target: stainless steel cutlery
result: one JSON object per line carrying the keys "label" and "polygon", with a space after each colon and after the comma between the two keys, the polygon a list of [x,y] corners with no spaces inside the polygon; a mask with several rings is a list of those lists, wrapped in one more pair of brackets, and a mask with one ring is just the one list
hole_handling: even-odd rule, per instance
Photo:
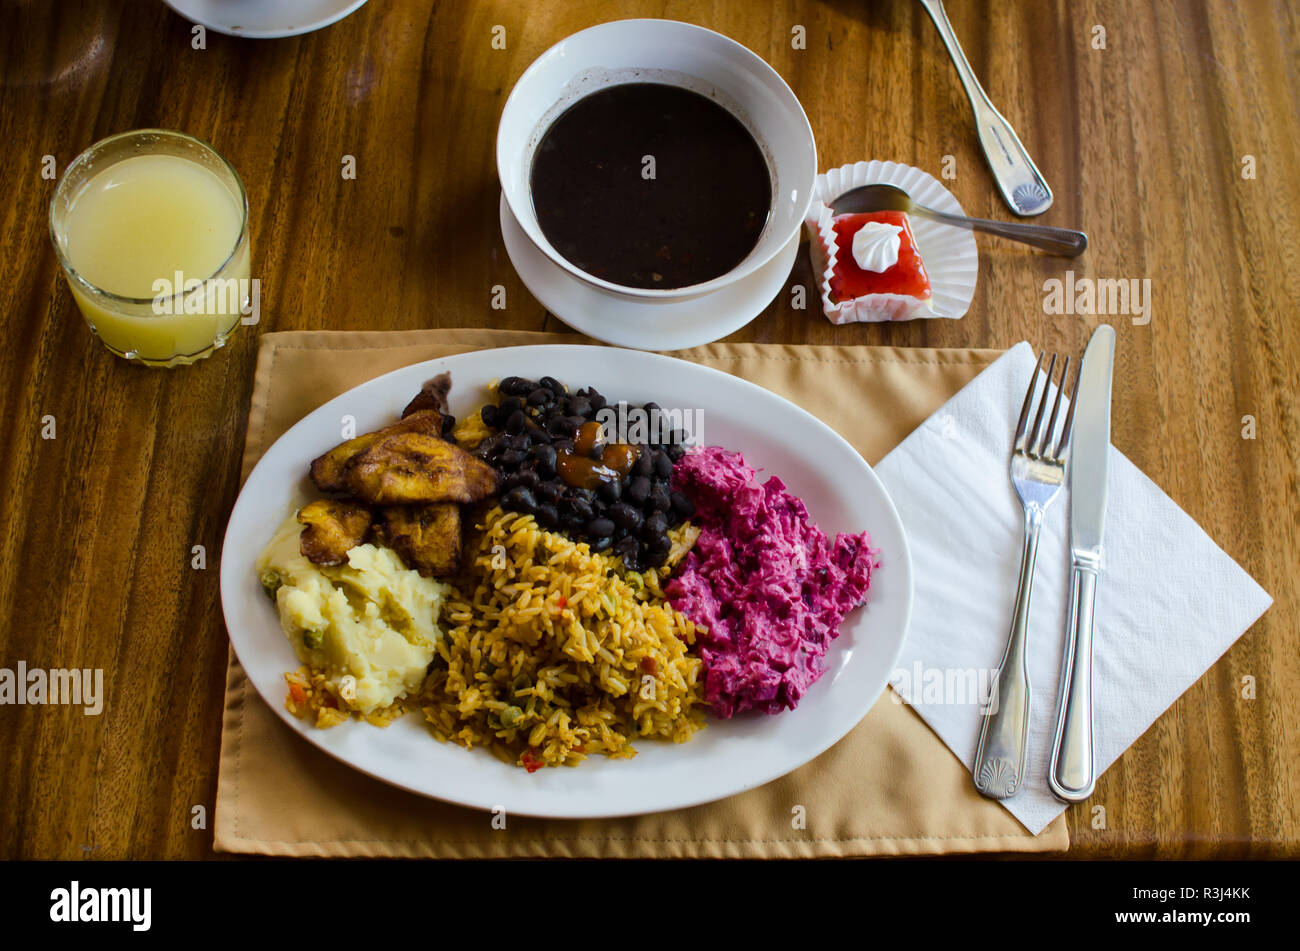
{"label": "stainless steel cutlery", "polygon": [[1074,230],[1040,225],[975,218],[938,211],[915,202],[906,191],[892,184],[876,183],[853,188],[834,199],[831,204],[832,210],[836,215],[887,210],[900,211],[915,216],[959,227],[991,234],[1017,241],[1063,256],[1075,257],[1086,251],[1088,240],[1086,233]]}
{"label": "stainless steel cutlery", "polygon": [[1092,636],[1097,582],[1102,563],[1104,520],[1107,502],[1112,368],[1115,342],[1114,329],[1104,324],[1095,331],[1087,347],[1080,370],[1077,397],[1082,405],[1075,417],[1075,436],[1070,458],[1070,542],[1072,561],[1069,612],[1057,710],[1057,719],[1048,776],[1050,788],[1057,797],[1069,803],[1084,800],[1092,793],[1095,781],[1091,687]]}
{"label": "stainless steel cutlery", "polygon": [[[1111,391],[1115,331],[1104,324],[1093,333],[1068,397],[1069,357],[1065,359],[1054,400],[1050,400],[1057,355],[1041,354],[1032,376],[1016,428],[1010,466],[1011,480],[1024,508],[1024,542],[1012,628],[983,723],[973,771],[976,788],[986,796],[1003,800],[1016,794],[1023,785],[1030,715],[1030,691],[1026,649],[1030,596],[1040,531],[1045,511],[1058,494],[1068,475],[1070,490],[1070,531],[1071,575],[1068,618],[1048,779],[1052,793],[1065,802],[1079,802],[1091,796],[1095,783],[1092,695],[1092,636],[1098,577],[1102,567],[1104,524],[1108,497]],[[1057,422],[1064,397],[1070,403],[1058,433]]]}
{"label": "stainless steel cutlery", "polygon": [[[1040,532],[1045,511],[1058,494],[1065,480],[1065,458],[1070,442],[1075,405],[1072,393],[1060,432],[1056,426],[1071,362],[1067,355],[1053,401],[1050,395],[1058,357],[1053,354],[1044,374],[1045,352],[1035,368],[1017,425],[1010,464],[1010,477],[1024,508],[1024,539],[1017,595],[1010,636],[997,677],[990,709],[986,712],[975,759],[974,776],[976,787],[986,796],[1004,800],[1019,791],[1023,780],[1030,711],[1030,687],[1026,659],[1026,644],[1032,582]],[[1046,412],[1049,401],[1052,405],[1049,417]]]}
{"label": "stainless steel cutlery", "polygon": [[939,32],[956,68],[973,110],[979,140],[994,178],[1008,206],[1019,216],[1034,216],[1045,212],[1053,202],[1052,192],[1010,124],[993,106],[970,66],[948,19],[941,0],[921,0]]}

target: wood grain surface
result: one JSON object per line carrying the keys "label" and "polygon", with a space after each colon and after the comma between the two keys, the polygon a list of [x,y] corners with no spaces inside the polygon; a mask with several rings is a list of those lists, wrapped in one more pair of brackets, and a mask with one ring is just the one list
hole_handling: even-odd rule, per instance
{"label": "wood grain surface", "polygon": [[[513,82],[538,54],[569,33],[604,20],[643,15],[698,22],[732,36],[770,61],[806,105],[824,168],[864,158],[896,159],[941,175],[970,214],[1008,219],[979,152],[964,94],[932,24],[913,0],[446,3],[376,0],[325,31],[277,41],[238,40],[209,31],[197,50],[191,25],[159,2],[9,2],[0,7],[0,227],[5,277],[0,283],[0,415],[8,440],[0,462],[0,666],[103,668],[109,701],[100,717],[67,707],[0,706],[0,857],[210,857],[226,638],[216,584],[222,534],[235,498],[258,333],[286,329],[395,329],[462,326],[562,329],[519,283],[501,243],[494,155],[495,124]],[[1275,606],[1101,778],[1090,806],[1070,810],[1071,856],[1259,856],[1300,854],[1300,332],[1297,328],[1300,258],[1300,13],[1285,1],[952,0],[949,16],[991,98],[1016,127],[1057,196],[1042,222],[1087,230],[1092,249],[1073,263],[982,237],[980,285],[964,320],[835,327],[785,294],[731,340],[1004,348],[1022,340],[1076,354],[1101,320],[1117,330],[1113,440],[1276,598]],[[84,328],[49,244],[46,211],[56,183],[41,175],[48,154],[61,170],[96,138],[147,125],[179,129],[211,141],[240,171],[250,196],[254,275],[263,281],[261,326],[243,330],[228,349],[192,368],[150,372],[110,356]],[[1077,277],[1151,280],[1150,320],[1045,314],[1043,283],[1072,269]],[[790,284],[814,283],[802,250]],[[507,287],[507,309],[490,308],[492,285]],[[356,157],[356,180],[340,175],[344,155]],[[194,829],[193,807],[206,807],[208,829]],[[205,546],[206,569],[193,568],[195,545]],[[493,27],[504,26],[505,49],[493,48]]]}

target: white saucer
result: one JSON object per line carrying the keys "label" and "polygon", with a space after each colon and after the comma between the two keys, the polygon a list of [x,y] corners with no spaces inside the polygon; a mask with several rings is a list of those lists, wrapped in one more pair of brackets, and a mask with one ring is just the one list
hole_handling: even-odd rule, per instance
{"label": "white saucer", "polygon": [[797,231],[785,247],[766,265],[735,284],[700,297],[678,301],[639,301],[616,297],[578,279],[555,264],[530,241],[517,222],[503,195],[499,204],[502,234],[509,258],[526,287],[548,311],[572,327],[596,339],[619,346],[644,350],[676,350],[699,346],[720,339],[749,323],[770,304],[786,285],[798,250],[801,235]]}
{"label": "white saucer", "polygon": [[362,6],[367,0],[165,0],[168,6],[185,18],[223,34],[252,38],[280,38],[314,31],[336,22]]}

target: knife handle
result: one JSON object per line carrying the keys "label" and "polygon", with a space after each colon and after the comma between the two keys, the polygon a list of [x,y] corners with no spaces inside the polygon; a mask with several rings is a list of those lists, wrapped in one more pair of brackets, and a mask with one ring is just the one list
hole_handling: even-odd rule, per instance
{"label": "knife handle", "polygon": [[1015,214],[1025,217],[1043,214],[1052,203],[1053,197],[1049,187],[1009,122],[994,107],[972,70],[952,27],[941,0],[922,0],[948,51],[969,99],[974,115],[978,137],[994,179],[1007,205]]}
{"label": "knife handle", "polygon": [[1077,562],[1072,566],[1069,621],[1064,652],[1057,720],[1048,776],[1049,786],[1057,797],[1067,802],[1082,802],[1092,794],[1095,782],[1091,686],[1092,644],[1095,599],[1098,573],[1097,567]]}

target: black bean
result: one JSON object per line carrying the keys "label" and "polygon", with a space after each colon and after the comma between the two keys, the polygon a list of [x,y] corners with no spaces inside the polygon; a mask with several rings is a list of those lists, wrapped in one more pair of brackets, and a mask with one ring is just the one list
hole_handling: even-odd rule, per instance
{"label": "black bean", "polygon": [[643,504],[649,496],[651,489],[651,481],[642,474],[631,480],[625,493],[629,501],[637,505]]}
{"label": "black bean", "polygon": [[541,407],[553,402],[554,396],[549,389],[543,387],[539,387],[527,394],[527,402],[533,406]]}
{"label": "black bean", "polygon": [[522,410],[516,410],[508,416],[505,425],[505,431],[513,435],[522,433],[525,425],[525,417]]}
{"label": "black bean", "polygon": [[482,440],[474,450],[472,454],[481,459],[486,459],[494,457],[494,455],[500,452],[503,447],[503,437],[499,434],[494,434]]}
{"label": "black bean", "polygon": [[530,456],[534,463],[538,475],[548,479],[554,476],[556,472],[557,454],[555,449],[549,445],[537,445],[530,450]]}
{"label": "black bean", "polygon": [[504,425],[504,421],[507,420],[512,413],[523,408],[524,404],[518,397],[510,397],[501,401],[499,405],[499,418],[500,424]]}
{"label": "black bean", "polygon": [[669,492],[666,483],[656,481],[652,487],[648,499],[648,504],[650,508],[657,512],[667,512],[671,505]]}
{"label": "black bean", "polygon": [[613,547],[613,551],[624,558],[625,564],[630,570],[636,570],[631,567],[636,561],[640,553],[640,544],[635,538],[628,536],[616,541]]}
{"label": "black bean", "polygon": [[679,444],[673,444],[666,447],[665,451],[668,456],[674,463],[683,457],[686,452],[686,446]]}
{"label": "black bean", "polygon": [[539,382],[540,385],[549,389],[557,396],[565,396],[566,390],[563,384],[553,377],[549,376],[543,376]]}
{"label": "black bean", "polygon": [[603,395],[593,389],[590,389],[586,395],[592,409],[597,411],[603,408],[607,405],[607,400]]}
{"label": "black bean", "polygon": [[584,418],[589,418],[592,414],[592,406],[589,400],[583,397],[576,397],[568,401],[567,412],[572,415]]}
{"label": "black bean", "polygon": [[526,452],[532,445],[532,440],[530,435],[526,431],[511,435],[507,440],[507,446],[511,449],[522,452]]}
{"label": "black bean", "polygon": [[579,497],[572,500],[569,507],[573,514],[585,522],[593,518],[595,514],[594,506],[591,500]]}
{"label": "black bean", "polygon": [[533,491],[537,490],[541,483],[541,479],[536,471],[529,469],[523,469],[518,474],[517,484],[522,485]]}
{"label": "black bean", "polygon": [[496,429],[499,422],[499,408],[496,404],[488,403],[483,406],[480,413],[483,424],[489,428]]}
{"label": "black bean", "polygon": [[571,511],[560,513],[561,520],[566,530],[575,535],[579,534],[586,523],[586,520]]}
{"label": "black bean", "polygon": [[535,382],[516,376],[509,376],[498,382],[498,391],[508,396],[523,396],[536,388]]}
{"label": "black bean", "polygon": [[541,504],[557,505],[560,497],[562,486],[553,481],[545,481],[537,488],[537,496]]}
{"label": "black bean", "polygon": [[553,530],[559,526],[560,520],[556,507],[552,504],[540,504],[537,509],[535,515],[538,524],[543,528],[549,530]]}
{"label": "black bean", "polygon": [[639,454],[635,462],[631,471],[634,476],[648,477],[654,474],[654,459],[652,453],[648,450],[642,450]]}
{"label": "black bean", "polygon": [[555,439],[562,439],[571,438],[576,431],[577,427],[573,425],[572,421],[565,417],[551,417],[545,424],[547,432]]}
{"label": "black bean", "polygon": [[654,538],[665,534],[668,527],[667,516],[661,512],[655,512],[645,519],[640,537],[648,543]]}
{"label": "black bean", "polygon": [[661,565],[671,551],[671,541],[665,533],[654,537],[645,543],[645,550],[648,560],[655,565]]}
{"label": "black bean", "polygon": [[614,540],[609,536],[603,536],[594,539],[589,542],[590,550],[594,552],[600,552],[610,548]]}
{"label": "black bean", "polygon": [[609,514],[615,524],[630,531],[638,531],[642,524],[644,517],[641,511],[632,505],[620,501],[610,507]]}
{"label": "black bean", "polygon": [[526,487],[519,485],[509,490],[502,498],[503,505],[508,509],[530,513],[535,512],[537,507],[536,498],[531,490]]}
{"label": "black bean", "polygon": [[586,525],[586,532],[590,537],[612,536],[615,530],[615,526],[614,522],[607,518],[593,518]]}
{"label": "black bean", "polygon": [[688,496],[679,491],[672,491],[670,494],[670,504],[672,513],[682,520],[689,519],[695,513],[695,506]]}
{"label": "black bean", "polygon": [[616,479],[611,479],[610,481],[604,482],[600,485],[598,492],[598,497],[603,501],[607,503],[617,503],[621,495],[621,481]]}
{"label": "black bean", "polygon": [[673,462],[666,453],[660,450],[654,453],[654,467],[655,475],[661,479],[667,479],[671,476],[673,468]]}
{"label": "black bean", "polygon": [[501,452],[497,458],[497,467],[502,469],[511,471],[518,468],[522,464],[526,457],[524,453],[519,450],[508,449]]}

